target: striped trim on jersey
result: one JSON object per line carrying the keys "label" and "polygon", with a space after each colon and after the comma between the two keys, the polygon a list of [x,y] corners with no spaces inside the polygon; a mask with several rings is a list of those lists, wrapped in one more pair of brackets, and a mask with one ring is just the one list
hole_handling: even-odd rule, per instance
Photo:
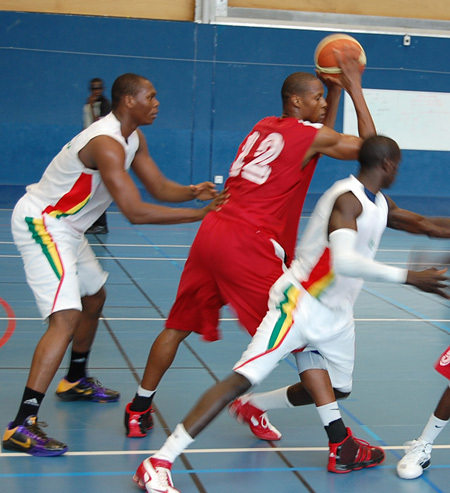
{"label": "striped trim on jersey", "polygon": [[329,248],[325,248],[324,252],[321,257],[312,270],[307,280],[301,283],[304,288],[315,298],[320,298],[321,293],[326,289],[334,282],[335,276],[332,267]]}
{"label": "striped trim on jersey", "polygon": [[48,206],[43,212],[57,218],[75,214],[81,210],[88,202],[91,196],[92,188],[92,175],[90,174],[82,173],[68,193],[62,196],[54,206]]}

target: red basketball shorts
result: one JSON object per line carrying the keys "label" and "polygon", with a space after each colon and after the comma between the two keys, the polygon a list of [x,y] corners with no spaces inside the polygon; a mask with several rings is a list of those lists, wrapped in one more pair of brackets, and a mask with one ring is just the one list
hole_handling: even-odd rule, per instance
{"label": "red basketball shorts", "polygon": [[266,313],[270,287],[283,273],[282,249],[265,234],[249,226],[227,219],[219,218],[217,214],[210,213],[203,220],[192,246],[180,280],[177,296],[166,323],[166,328],[198,332],[206,341],[215,341],[221,337],[218,329],[220,308],[226,304],[230,307],[248,333],[253,335]]}
{"label": "red basketball shorts", "polygon": [[435,364],[434,368],[442,375],[449,380],[450,380],[450,345],[444,352]]}

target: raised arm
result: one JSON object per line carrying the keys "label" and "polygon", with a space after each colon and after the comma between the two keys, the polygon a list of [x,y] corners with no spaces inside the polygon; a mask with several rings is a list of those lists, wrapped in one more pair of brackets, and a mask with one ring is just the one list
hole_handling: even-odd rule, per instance
{"label": "raised arm", "polygon": [[318,71],[315,72],[317,76],[327,88],[327,92],[326,101],[327,105],[326,114],[323,124],[328,127],[332,129],[334,128],[338,110],[339,106],[340,99],[342,91],[342,87],[336,84],[336,81],[329,77],[326,77]]}
{"label": "raised arm", "polygon": [[[376,134],[376,128],[365,100],[362,89],[361,82],[361,75],[358,62],[345,53],[341,56],[337,53],[335,53],[343,73],[337,78],[333,78],[322,74],[321,78],[330,90],[333,85],[338,88],[343,89],[348,93],[354,105],[357,117],[359,137],[343,134],[339,134],[329,127],[329,123],[334,124],[333,117],[334,107],[327,109],[326,125],[320,129],[305,159],[308,160],[316,153],[321,153],[336,159],[345,160],[356,160],[361,146],[364,139]],[[335,104],[336,93],[337,89],[334,89],[332,95],[332,104]]]}
{"label": "raised arm", "polygon": [[[193,222],[201,220],[206,214],[220,203],[220,195],[207,206],[201,209],[185,208],[176,208],[152,204],[144,202],[137,187],[128,172],[124,170],[125,152],[120,143],[107,136],[98,136],[90,141],[79,153],[80,158],[87,167],[99,170],[106,187],[121,211],[129,221],[135,224],[171,224]],[[169,184],[168,189],[179,190],[186,200],[193,198],[191,188],[181,186],[172,188]],[[158,183],[164,184],[164,180],[158,181],[159,170],[150,163],[151,172],[146,176],[154,176]],[[172,191],[167,194],[156,194],[156,198],[167,200],[167,196],[171,196]]]}

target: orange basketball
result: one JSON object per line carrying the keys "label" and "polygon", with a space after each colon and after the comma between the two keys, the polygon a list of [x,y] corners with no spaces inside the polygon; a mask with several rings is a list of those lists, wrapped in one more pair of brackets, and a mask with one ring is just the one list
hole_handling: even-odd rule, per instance
{"label": "orange basketball", "polygon": [[366,55],[363,48],[359,42],[351,36],[344,34],[333,34],[324,38],[317,46],[314,55],[315,64],[318,71],[326,75],[338,77],[342,72],[338,65],[335,55],[335,50],[339,52],[345,51],[351,56],[358,60],[361,68],[361,72],[363,72],[367,63]]}

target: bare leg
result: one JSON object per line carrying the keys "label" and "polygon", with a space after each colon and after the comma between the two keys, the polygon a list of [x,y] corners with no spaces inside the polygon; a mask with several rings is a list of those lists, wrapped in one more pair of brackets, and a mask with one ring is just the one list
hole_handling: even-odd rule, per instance
{"label": "bare leg", "polygon": [[[287,391],[287,396],[290,403],[294,406],[300,406],[316,403],[310,393],[305,387],[305,385],[310,389],[312,388],[315,395],[319,392],[320,396],[319,398],[321,402],[329,398],[330,386],[334,394],[334,398],[331,402],[335,399],[344,399],[350,395],[350,393],[344,393],[336,389],[332,388],[328,373],[324,370],[309,370],[302,373],[301,376],[302,381],[290,386]],[[324,393],[320,392],[320,388],[325,390],[327,396],[326,398]],[[316,404],[319,406],[324,404]]]}
{"label": "bare leg", "polygon": [[144,389],[151,390],[155,390],[165,373],[171,366],[175,358],[178,348],[181,343],[191,332],[165,328],[158,336],[155,340],[152,346],[149,354],[141,384]]}
{"label": "bare leg", "polygon": [[251,387],[251,383],[243,376],[234,372],[230,376],[216,384],[207,391],[202,396],[183,421],[184,428],[193,439],[232,401]]}
{"label": "bare leg", "polygon": [[438,404],[434,413],[435,416],[439,419],[446,421],[450,419],[450,387],[447,387],[447,388],[444,392]]}
{"label": "bare leg", "polygon": [[79,322],[74,334],[72,349],[77,352],[82,353],[90,350],[96,335],[99,320],[104,304],[106,297],[106,293],[104,288],[101,288],[96,294],[89,296],[82,297],[82,313],[81,311]]}
{"label": "bare leg", "polygon": [[57,371],[80,320],[80,312],[77,310],[64,310],[50,314],[48,329],[40,340],[35,350],[27,383],[27,387],[41,393],[45,394],[53,378]]}
{"label": "bare leg", "polygon": [[305,388],[311,397],[317,407],[325,405],[335,401],[336,398],[333,390],[328,372],[326,370],[318,369],[313,369],[302,372],[300,376]]}

